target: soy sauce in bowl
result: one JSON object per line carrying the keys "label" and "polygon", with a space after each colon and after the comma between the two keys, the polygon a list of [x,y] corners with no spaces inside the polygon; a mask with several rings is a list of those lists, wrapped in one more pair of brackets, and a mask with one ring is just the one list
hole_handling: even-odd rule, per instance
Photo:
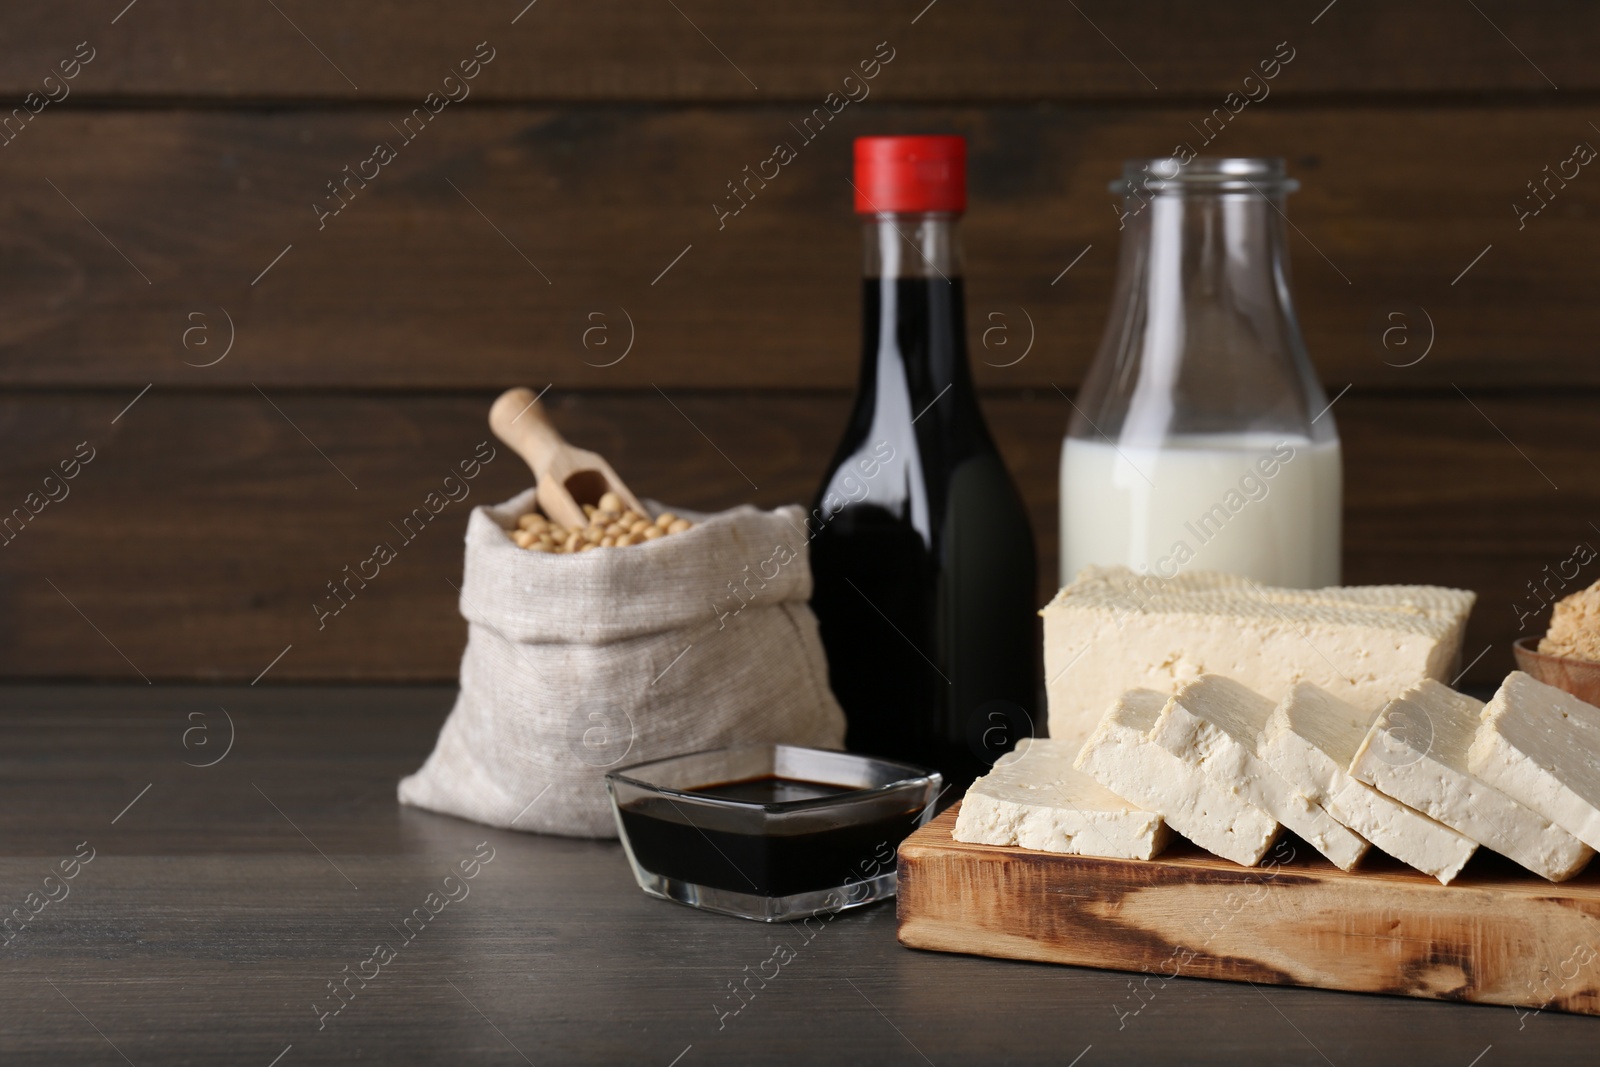
{"label": "soy sauce in bowl", "polygon": [[753,746],[695,754],[624,769],[608,776],[622,839],[639,884],[649,893],[710,910],[771,922],[850,907],[895,894],[894,856],[898,843],[929,816],[940,785],[939,775],[869,757],[784,746]]}

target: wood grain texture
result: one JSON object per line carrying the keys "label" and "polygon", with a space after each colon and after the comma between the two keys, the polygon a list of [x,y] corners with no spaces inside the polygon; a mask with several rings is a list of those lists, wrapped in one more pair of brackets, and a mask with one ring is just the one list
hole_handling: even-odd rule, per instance
{"label": "wood grain texture", "polygon": [[[853,386],[859,352],[859,236],[850,212],[850,138],[861,133],[939,128],[965,132],[971,144],[969,336],[978,383],[993,388],[1073,386],[1085,371],[1107,320],[1119,222],[1107,187],[1126,158],[1168,152],[1208,114],[1205,108],[911,107],[870,103],[847,109],[808,144],[791,127],[804,108],[446,108],[409,144],[397,132],[403,108],[315,111],[46,110],[0,154],[0,178],[9,190],[0,237],[0,385],[318,386],[333,388],[499,388],[516,381],[590,388],[845,388]],[[1290,202],[1294,288],[1310,351],[1331,392],[1347,384],[1392,390],[1600,385],[1589,339],[1600,332],[1588,249],[1600,240],[1600,182],[1578,177],[1520,229],[1512,202],[1592,132],[1585,107],[1376,109],[1296,106],[1269,98],[1222,130],[1216,152],[1282,154],[1305,187]],[[769,156],[776,141],[795,143],[799,156],[720,229],[715,203],[738,207],[726,185]],[[367,159],[381,140],[400,153],[364,189],[352,179],[341,213],[327,186]],[[1472,161],[1441,180],[1441,162],[1469,149]]]}
{"label": "wood grain texture", "polygon": [[101,49],[80,92],[102,98],[188,96],[229,101],[411,98],[427,92],[478,40],[493,40],[506,59],[482,78],[481,96],[496,100],[747,100],[820,96],[885,38],[904,48],[913,61],[883,91],[888,98],[1002,100],[1130,98],[1226,92],[1286,38],[1303,50],[1289,93],[1547,92],[1554,81],[1566,93],[1600,86],[1582,42],[1600,30],[1593,8],[1571,0],[1520,7],[1502,2],[1481,5],[1483,13],[1443,0],[1384,7],[1349,4],[1318,17],[1321,5],[1290,9],[1261,0],[1200,7],[1171,0],[1134,9],[1101,0],[1068,7],[1040,0],[1000,5],[836,0],[797,8],[750,9],[727,0],[700,0],[677,6],[608,0],[572,5],[503,0],[454,3],[446,13],[420,0],[394,0],[375,10],[283,0],[276,5],[221,5],[198,0],[149,1],[124,12],[124,4],[75,1],[13,7],[0,20],[0,90],[11,96],[26,92],[83,38]]}
{"label": "wood grain texture", "polygon": [[[1413,1067],[1419,1063],[1468,1063],[1490,1043],[1505,1062],[1578,1062],[1593,1051],[1594,1022],[1553,1012],[1528,1017],[1464,1005],[1176,979],[1135,1017],[1118,1017],[1132,999],[1128,974],[909,950],[896,943],[893,904],[865,907],[809,928],[744,922],[649,898],[635,886],[620,845],[510,833],[395,805],[395,782],[424,759],[453,696],[448,688],[444,687],[0,686],[0,907],[20,907],[54,863],[87,840],[97,856],[71,883],[71,896],[37,915],[4,952],[8,1005],[0,1057],[9,1066],[132,1063],[269,1063],[292,1045],[277,1065],[350,1063],[510,1063],[532,1063],[698,1065],[861,1063],[959,1065],[1064,1064],[1092,1045],[1080,1065],[1324,1062]],[[353,971],[483,841],[496,850],[463,899],[447,906],[344,1010],[321,1029],[311,1006],[329,996],[326,983]],[[760,970],[781,939],[797,954],[732,1017],[729,986]],[[217,745],[227,736],[220,707],[233,714],[238,740],[221,764],[201,769],[199,724]]]}
{"label": "wood grain texture", "polygon": [[898,938],[910,947],[1132,971],[1142,975],[1122,1010],[1135,1013],[1168,982],[1180,976],[1380,993],[1599,1014],[1600,872],[1555,885],[1494,856],[1477,857],[1450,887],[1379,855],[1354,872],[1341,871],[1298,840],[1285,837],[1256,869],[1218,859],[1184,842],[1151,862],[1066,856],[1002,846],[968,844],[951,839],[957,809],[951,809],[903,842],[899,855]]}
{"label": "wood grain texture", "polygon": [[[490,437],[484,419],[494,394],[354,396],[263,391],[193,394],[156,387],[111,424],[137,392],[14,394],[0,400],[0,432],[11,450],[0,478],[0,515],[10,515],[82,441],[98,451],[59,502],[50,503],[0,547],[0,593],[11,607],[0,627],[0,674],[8,676],[251,680],[292,643],[262,684],[291,679],[452,679],[466,632],[456,607],[466,510],[476,504],[507,499],[532,477],[504,447],[469,486],[470,494],[405,543],[395,527]],[[1352,583],[1426,582],[1474,588],[1481,595],[1466,637],[1471,682],[1496,683],[1511,666],[1511,639],[1543,627],[1546,616],[1526,586],[1558,570],[1580,541],[1600,546],[1600,474],[1592,460],[1600,431],[1586,396],[1497,397],[1398,398],[1352,390],[1332,409],[1344,437],[1347,487],[1346,579]],[[553,391],[545,399],[566,436],[603,453],[635,490],[681,508],[712,510],[749,500],[767,506],[808,501],[844,423],[849,401],[843,393],[744,396],[683,391],[590,394]],[[1055,589],[1059,439],[1071,410],[1053,391],[989,395],[986,415],[1030,509],[1040,553],[1040,603]],[[333,606],[326,583],[341,581],[382,539],[397,545],[399,557],[320,629],[313,603]],[[1592,563],[1570,585],[1600,578]]]}

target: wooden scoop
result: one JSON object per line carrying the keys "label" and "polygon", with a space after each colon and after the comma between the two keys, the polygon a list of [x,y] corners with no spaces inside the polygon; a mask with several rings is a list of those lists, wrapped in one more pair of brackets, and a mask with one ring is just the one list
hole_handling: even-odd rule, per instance
{"label": "wooden scoop", "polygon": [[581,528],[589,523],[581,505],[596,505],[607,491],[617,494],[626,507],[647,518],[648,512],[600,454],[571,446],[552,425],[534,393],[519,386],[503,393],[491,407],[489,422],[494,434],[526,461],[537,478],[539,505],[549,519],[567,528]]}

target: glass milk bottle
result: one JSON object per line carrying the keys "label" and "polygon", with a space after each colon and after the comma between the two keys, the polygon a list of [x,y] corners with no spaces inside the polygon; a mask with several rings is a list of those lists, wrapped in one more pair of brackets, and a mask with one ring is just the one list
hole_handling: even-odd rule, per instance
{"label": "glass milk bottle", "polygon": [[1061,578],[1065,584],[1084,566],[1121,564],[1165,580],[1190,570],[1225,570],[1270,585],[1309,588],[1339,583],[1342,489],[1340,448],[1334,417],[1305,349],[1290,294],[1284,197],[1298,185],[1286,176],[1281,159],[1203,158],[1129,161],[1111,191],[1123,195],[1120,261],[1108,327],[1076,402],[1061,462]]}

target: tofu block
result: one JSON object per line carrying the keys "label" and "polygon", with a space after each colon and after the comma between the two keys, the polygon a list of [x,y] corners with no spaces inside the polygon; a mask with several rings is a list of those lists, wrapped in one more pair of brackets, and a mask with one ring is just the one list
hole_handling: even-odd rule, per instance
{"label": "tofu block", "polygon": [[1025,740],[1016,751],[1001,758],[990,773],[977,780],[964,796],[953,834],[955,840],[972,843],[1013,846],[1064,854],[1147,860],[1162,852],[1171,836],[1161,816],[1129,804],[1072,765],[1073,753],[1044,739]]}
{"label": "tofu block", "polygon": [[1267,587],[1240,577],[1205,571],[1186,572],[1167,580],[1118,567],[1090,567],[1082,572],[1043,609],[1046,677],[1052,737],[1081,742],[1095,726],[1106,707],[1129,688],[1148,688],[1170,696],[1184,683],[1209,672],[1230,677],[1276,703],[1296,681],[1311,681],[1343,700],[1374,714],[1396,693],[1424,678],[1446,679],[1459,656],[1463,627],[1475,597],[1471,592],[1428,586],[1374,586],[1302,590]]}
{"label": "tofu block", "polygon": [[1509,675],[1484,710],[1468,755],[1468,768],[1484,780],[1529,807],[1592,848],[1600,847],[1600,709],[1517,670]]}
{"label": "tofu block", "polygon": [[1256,866],[1276,839],[1279,827],[1277,821],[1234,791],[1217,786],[1199,770],[1188,765],[1152,741],[1149,736],[1168,698],[1156,691],[1136,689],[1119,696],[1106,711],[1099,725],[1077,753],[1075,766],[1127,802],[1160,815],[1172,829],[1213,854],[1245,866]]}
{"label": "tofu block", "polygon": [[1352,777],[1347,771],[1368,731],[1372,716],[1334,697],[1309,682],[1299,682],[1277,706],[1260,739],[1258,754],[1279,774],[1295,783],[1335,818],[1394,858],[1449,884],[1476,851],[1477,842]]}
{"label": "tofu block", "polygon": [[1336,819],[1294,783],[1257,755],[1258,742],[1275,709],[1274,703],[1228,677],[1205,675],[1182,686],[1166,703],[1150,734],[1151,740],[1206,776],[1218,789],[1231,789],[1296,833],[1342,870],[1352,870],[1368,849],[1367,841]]}
{"label": "tofu block", "polygon": [[1350,766],[1351,775],[1552,881],[1563,881],[1578,873],[1594,854],[1591,848],[1535,811],[1473,775],[1468,756],[1485,705],[1430,679],[1415,685],[1381,709]]}

